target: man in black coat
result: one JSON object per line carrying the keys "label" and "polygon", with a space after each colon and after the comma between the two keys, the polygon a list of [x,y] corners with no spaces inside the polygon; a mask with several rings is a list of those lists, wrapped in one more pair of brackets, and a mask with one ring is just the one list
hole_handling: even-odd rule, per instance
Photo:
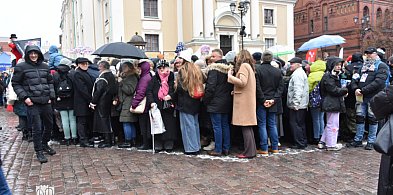
{"label": "man in black coat", "polygon": [[92,115],[92,111],[89,107],[89,103],[91,102],[92,98],[93,81],[91,77],[88,73],[88,66],[93,63],[86,58],[78,58],[74,61],[78,66],[73,74],[74,94],[74,113],[77,119],[77,129],[80,141],[80,147],[94,147],[94,145],[87,143],[91,132],[93,121]]}
{"label": "man in black coat", "polygon": [[272,66],[271,63],[273,59],[273,54],[269,51],[265,51],[262,56],[262,63],[260,66],[256,66],[257,106],[257,116],[261,150],[258,150],[257,152],[264,155],[268,154],[268,141],[267,126],[269,130],[269,134],[272,145],[272,153],[278,153],[278,134],[276,120],[276,116],[277,112],[282,112],[282,108],[278,102],[281,101],[281,96],[284,89],[284,83],[281,72],[280,70]]}
{"label": "man in black coat", "polygon": [[[48,65],[44,61],[44,57],[38,46],[31,45],[33,46],[27,46],[25,52],[25,62],[20,63],[15,66],[12,81],[13,88],[19,99],[24,101],[27,106],[27,111],[31,119],[33,135],[34,147],[38,160],[42,163],[46,163],[48,159],[44,156],[43,151],[47,152],[50,156],[56,154],[54,150],[48,146],[48,144],[53,126],[53,110],[50,102],[55,99],[55,93],[53,83],[53,78],[50,73]],[[44,129],[42,126],[43,123]]]}
{"label": "man in black coat", "polygon": [[230,124],[229,117],[232,110],[232,97],[231,93],[233,90],[233,85],[227,82],[228,78],[227,74],[231,67],[225,64],[225,60],[222,60],[222,52],[219,48],[212,51],[212,58],[215,62],[207,67],[207,77],[205,91],[205,95],[203,100],[211,119],[212,125],[214,131],[215,145],[215,150],[208,153],[214,156],[219,156],[223,154],[228,155],[230,147]]}
{"label": "man in black coat", "polygon": [[369,124],[369,131],[367,143],[365,150],[373,150],[373,144],[376,139],[376,135],[378,126],[378,122],[373,113],[369,107],[369,102],[371,98],[386,87],[388,80],[388,75],[389,69],[387,65],[380,60],[377,53],[377,49],[373,47],[369,47],[365,52],[367,55],[367,59],[363,65],[360,69],[358,73],[353,74],[352,81],[352,89],[355,90],[355,95],[357,96],[356,109],[356,135],[353,141],[348,145],[354,147],[362,147],[362,143],[365,126],[365,120],[367,116]]}

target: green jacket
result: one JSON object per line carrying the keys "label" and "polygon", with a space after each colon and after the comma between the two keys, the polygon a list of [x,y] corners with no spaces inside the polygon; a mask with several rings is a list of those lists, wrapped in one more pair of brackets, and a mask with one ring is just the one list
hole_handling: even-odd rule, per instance
{"label": "green jacket", "polygon": [[321,60],[317,60],[311,65],[310,69],[310,73],[308,77],[309,90],[309,94],[311,92],[322,78],[326,69],[326,64],[325,62]]}

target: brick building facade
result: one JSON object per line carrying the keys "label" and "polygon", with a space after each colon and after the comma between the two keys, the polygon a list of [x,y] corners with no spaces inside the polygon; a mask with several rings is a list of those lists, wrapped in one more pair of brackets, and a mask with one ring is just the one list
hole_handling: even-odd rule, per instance
{"label": "brick building facade", "polygon": [[[295,42],[295,49],[298,49],[302,44],[310,39],[326,34],[336,35],[340,35],[346,39],[346,43],[341,46],[344,47],[344,56],[347,56],[357,51],[362,51],[365,49],[366,45],[364,40],[372,39],[372,33],[379,27],[386,29],[393,29],[392,19],[393,17],[393,0],[298,0],[294,8]],[[330,53],[330,55],[338,55],[339,46],[326,47],[321,49]],[[389,57],[392,53],[392,48],[388,48],[387,54]],[[305,52],[298,52],[299,56],[305,56]],[[382,45],[374,45],[377,47],[386,47]]]}

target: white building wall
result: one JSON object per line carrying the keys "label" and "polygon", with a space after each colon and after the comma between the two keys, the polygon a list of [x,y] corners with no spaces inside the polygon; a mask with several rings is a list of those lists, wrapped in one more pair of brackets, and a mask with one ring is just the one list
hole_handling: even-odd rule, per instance
{"label": "white building wall", "polygon": [[125,37],[124,36],[124,25],[123,0],[111,0],[110,3],[111,17],[110,15],[111,31],[111,38],[112,42],[125,42],[127,38]]}

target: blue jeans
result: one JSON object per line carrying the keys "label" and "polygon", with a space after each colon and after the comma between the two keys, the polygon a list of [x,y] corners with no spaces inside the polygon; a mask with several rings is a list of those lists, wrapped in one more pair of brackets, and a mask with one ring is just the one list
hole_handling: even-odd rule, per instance
{"label": "blue jeans", "polygon": [[136,129],[134,124],[130,122],[123,122],[123,126],[125,139],[126,141],[130,141],[134,139],[135,139],[136,135]]}
{"label": "blue jeans", "polygon": [[197,152],[199,151],[201,147],[200,140],[200,132],[199,127],[198,114],[188,114],[183,112],[179,112],[180,125],[181,129],[183,143],[185,152]]}
{"label": "blue jeans", "polygon": [[319,140],[322,135],[324,131],[324,125],[325,127],[324,120],[324,113],[323,111],[322,113],[320,108],[310,108],[312,118],[313,126],[313,131],[314,139],[318,139]]}
{"label": "blue jeans", "polygon": [[228,151],[229,151],[230,147],[230,135],[229,120],[229,116],[228,114],[220,113],[210,113],[210,116],[214,132],[215,144],[215,151],[221,154],[223,150]]}
{"label": "blue jeans", "polygon": [[[378,126],[378,123],[370,107],[369,100],[370,99],[363,99],[365,100],[361,103],[357,102],[356,105],[357,124],[356,125],[356,134],[354,140],[355,141],[362,141],[365,128],[365,124],[364,121],[366,117],[367,116],[369,120],[369,130],[367,142],[370,143],[374,143],[376,139],[377,130]],[[362,120],[359,119],[364,119]]]}
{"label": "blue jeans", "polygon": [[10,195],[12,194],[10,190],[6,181],[6,179],[3,172],[3,170],[0,166],[0,194],[3,195]]}
{"label": "blue jeans", "polygon": [[65,139],[70,139],[71,137],[71,132],[72,134],[72,138],[77,138],[77,133],[76,118],[74,114],[74,110],[61,110],[60,112],[62,125],[63,127]]}
{"label": "blue jeans", "polygon": [[267,151],[268,149],[268,141],[267,126],[269,130],[269,132],[270,139],[272,146],[272,150],[278,150],[278,135],[276,121],[276,112],[267,112],[267,111],[263,106],[259,105],[257,107],[257,117],[258,125],[260,140],[260,146],[262,151]]}

